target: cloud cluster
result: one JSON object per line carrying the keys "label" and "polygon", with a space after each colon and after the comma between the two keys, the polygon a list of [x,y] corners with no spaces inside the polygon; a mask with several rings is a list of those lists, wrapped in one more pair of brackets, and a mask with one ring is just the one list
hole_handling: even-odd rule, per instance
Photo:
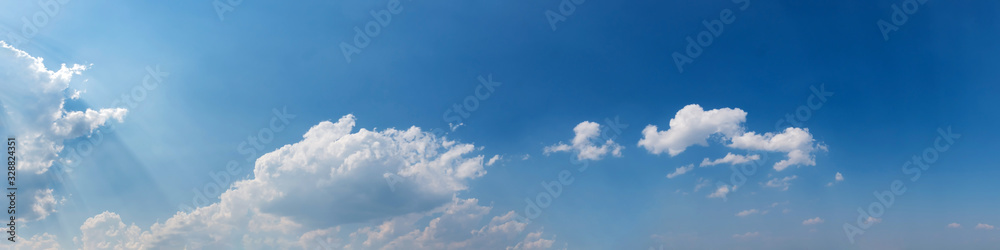
{"label": "cloud cluster", "polygon": [[705,158],[699,166],[704,167],[712,166],[722,164],[732,164],[734,165],[747,163],[753,161],[759,160],[761,155],[738,155],[731,153],[727,153],[727,155],[720,159],[710,160],[709,158]]}
{"label": "cloud cluster", "polygon": [[[683,152],[690,146],[695,145],[708,146],[708,139],[715,135],[720,135],[723,142],[728,142],[727,147],[738,149],[771,152],[778,152],[787,154],[788,158],[775,163],[774,167],[775,171],[781,171],[790,166],[815,165],[814,150],[825,150],[825,146],[817,145],[807,128],[800,128],[790,127],[779,133],[770,133],[759,134],[753,131],[747,132],[743,124],[746,120],[747,113],[740,109],[723,108],[719,109],[705,110],[698,104],[690,104],[679,110],[669,122],[670,128],[665,131],[660,131],[656,125],[648,125],[642,132],[643,137],[637,144],[655,155],[666,152],[673,157]],[[736,155],[729,152],[724,158],[713,160],[706,159],[702,161],[701,166],[709,166],[726,163],[731,164],[740,164],[759,159],[759,155]]]}
{"label": "cloud cluster", "polygon": [[803,221],[802,224],[805,225],[812,225],[819,224],[824,222],[824,220],[819,217],[815,217],[815,218],[808,219]]}
{"label": "cloud cluster", "polygon": [[[220,196],[220,201],[188,213],[180,212],[164,222],[154,224],[148,231],[124,224],[117,214],[109,212],[91,218],[80,228],[85,233],[78,244],[85,246],[112,246],[179,249],[188,248],[227,249],[231,248],[268,249],[328,247],[350,249],[424,249],[534,247],[547,248],[555,241],[541,237],[541,231],[526,232],[526,224],[516,220],[512,212],[486,219],[492,207],[480,206],[477,199],[461,199],[457,197],[460,191],[466,190],[468,181],[486,174],[483,155],[469,155],[476,149],[473,145],[449,141],[415,127],[404,130],[371,131],[364,129],[354,132],[355,118],[349,114],[336,122],[322,122],[309,130],[300,142],[285,146],[259,157],[255,164],[254,178],[237,182]],[[341,226],[349,223],[376,224],[353,232],[340,232]]]}
{"label": "cloud cluster", "polygon": [[671,156],[675,156],[685,151],[687,147],[694,145],[708,146],[707,140],[711,135],[720,134],[728,138],[741,134],[744,129],[741,124],[745,122],[747,113],[740,109],[723,108],[706,111],[700,106],[696,104],[691,104],[684,107],[676,113],[675,117],[669,121],[670,128],[665,131],[659,131],[657,126],[649,125],[642,130],[643,137],[637,144],[654,154],[660,154],[667,151]]}
{"label": "cloud cluster", "polygon": [[88,68],[83,65],[60,65],[59,70],[50,70],[43,63],[43,58],[32,56],[25,52],[0,41],[0,89],[0,133],[13,136],[16,140],[18,171],[17,181],[19,186],[33,190],[18,199],[18,205],[27,209],[18,210],[18,219],[31,221],[45,219],[56,211],[62,200],[51,187],[53,183],[46,173],[60,157],[66,141],[92,135],[95,130],[112,121],[122,122],[127,112],[124,108],[68,110],[64,107],[67,98],[78,98],[82,91],[70,89],[70,84],[75,82],[74,76],[79,75]]}
{"label": "cloud cluster", "polygon": [[81,74],[88,67],[81,65],[73,65],[68,67],[64,64],[56,71],[48,70],[40,57],[34,57],[5,43],[0,40],[0,73],[4,78],[0,83],[0,103],[3,107],[2,117],[8,133],[16,135],[21,143],[20,152],[22,156],[20,162],[22,170],[41,174],[47,171],[58,157],[64,146],[63,141],[89,135],[96,129],[110,121],[115,120],[122,122],[127,112],[125,108],[88,109],[75,111],[65,110],[64,105],[73,76]]}
{"label": "cloud cluster", "polygon": [[605,155],[610,154],[617,157],[621,157],[622,146],[609,139],[603,142],[599,141],[601,134],[601,126],[597,123],[588,121],[584,121],[577,125],[573,130],[575,135],[570,144],[566,144],[562,142],[544,148],[544,153],[549,154],[555,152],[571,152],[576,154],[578,160],[601,160]]}

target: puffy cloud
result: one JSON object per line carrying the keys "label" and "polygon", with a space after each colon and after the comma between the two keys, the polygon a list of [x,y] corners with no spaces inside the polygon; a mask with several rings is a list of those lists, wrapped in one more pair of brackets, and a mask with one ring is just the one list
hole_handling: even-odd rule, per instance
{"label": "puffy cloud", "polygon": [[129,226],[123,223],[119,215],[111,212],[106,212],[87,219],[80,228],[82,234],[80,239],[77,243],[81,245],[83,249],[136,249],[149,247],[143,243],[143,238],[149,239],[150,235],[142,232],[140,228],[134,225]]}
{"label": "puffy cloud", "polygon": [[491,166],[497,162],[499,160],[503,158],[499,155],[495,155],[491,158],[490,158],[486,164],[486,166]]}
{"label": "puffy cloud", "polygon": [[37,220],[41,220],[45,218],[50,214],[56,211],[55,207],[63,200],[57,201],[53,193],[53,189],[46,189],[44,190],[37,190],[33,196],[34,204],[32,204],[32,210],[37,217]]}
{"label": "puffy cloud", "polygon": [[813,218],[805,220],[801,223],[804,225],[812,225],[819,224],[824,222],[824,220],[819,217],[815,217],[817,218]]}
{"label": "puffy cloud", "polygon": [[601,126],[597,123],[588,121],[584,121],[573,128],[575,135],[569,145],[562,142],[544,148],[544,153],[549,154],[555,152],[571,152],[577,154],[577,159],[582,160],[601,160],[605,155],[610,154],[617,157],[621,157],[622,146],[616,143],[610,138],[602,143],[598,140],[601,135]]}
{"label": "puffy cloud", "polygon": [[765,182],[765,186],[774,188],[778,188],[782,190],[783,191],[787,190],[791,184],[790,181],[797,179],[797,176],[793,175],[794,176],[790,176],[782,178],[776,178],[769,180],[766,184]]}
{"label": "puffy cloud", "polygon": [[992,225],[982,223],[978,223],[975,227],[975,229],[986,230],[993,230],[995,227]]}
{"label": "puffy cloud", "polygon": [[705,167],[717,165],[722,164],[741,164],[746,163],[751,161],[755,161],[760,159],[760,155],[738,155],[730,153],[726,153],[728,154],[724,157],[719,159],[711,160],[709,158],[705,158],[700,165],[700,167]]}
{"label": "puffy cloud", "polygon": [[946,226],[948,228],[961,228],[961,225],[958,223],[951,223]]}
{"label": "puffy cloud", "polygon": [[728,185],[722,185],[717,188],[715,192],[712,193],[707,196],[709,198],[721,198],[725,199],[727,194],[731,191]]}
{"label": "puffy cloud", "polygon": [[[792,165],[804,165],[811,166],[816,164],[813,152],[817,150],[826,150],[825,146],[816,144],[808,129],[791,127],[786,129],[780,133],[769,133],[759,134],[755,132],[747,132],[743,124],[746,120],[747,113],[740,109],[723,108],[705,111],[702,107],[696,104],[690,104],[678,111],[670,121],[670,128],[665,131],[659,131],[656,125],[648,125],[642,132],[643,136],[637,144],[653,154],[669,153],[672,157],[682,153],[690,146],[695,145],[708,146],[707,140],[714,135],[722,135],[722,142],[729,141],[728,147],[739,149],[786,153],[789,158],[775,163],[774,170],[781,171]],[[737,155],[729,153],[725,158],[714,160],[704,159],[701,165],[708,166],[725,163],[738,164],[759,159],[759,157]]]}
{"label": "puffy cloud", "polygon": [[34,235],[28,238],[18,238],[18,241],[9,246],[9,250],[37,250],[41,249],[48,250],[56,250],[63,249],[58,242],[56,236],[52,235],[48,233],[44,233],[40,235]]}
{"label": "puffy cloud", "polygon": [[751,209],[747,210],[741,211],[736,214],[736,216],[743,217],[750,215],[759,213],[760,212],[756,209]]}
{"label": "puffy cloud", "polygon": [[[476,146],[444,140],[415,127],[404,130],[389,129],[377,132],[364,129],[354,132],[355,118],[348,114],[335,123],[323,121],[304,134],[302,141],[284,146],[257,159],[252,179],[237,182],[220,196],[220,202],[195,209],[189,213],[179,212],[164,222],[153,224],[148,231],[140,231],[136,226],[126,227],[116,215],[106,213],[90,219],[81,230],[123,236],[118,238],[84,237],[84,242],[93,245],[133,246],[174,249],[190,248],[201,249],[273,249],[296,248],[392,249],[484,248],[500,248],[544,243],[541,238],[524,243],[529,237],[518,238],[526,229],[526,223],[517,221],[514,212],[494,217],[484,226],[478,226],[492,208],[478,205],[478,199],[457,199],[458,192],[467,189],[467,181],[485,175],[482,155],[470,156]],[[345,238],[339,226],[350,223],[376,223],[374,227],[362,227]]]}
{"label": "puffy cloud", "polygon": [[703,188],[707,187],[711,185],[711,181],[707,179],[701,178],[700,179],[699,177],[698,182],[695,186],[693,191],[696,192]]}
{"label": "puffy cloud", "polygon": [[56,71],[46,69],[41,57],[33,57],[27,53],[0,41],[0,73],[4,78],[0,83],[0,89],[4,89],[0,96],[0,104],[2,104],[4,113],[0,115],[5,117],[8,133],[16,135],[20,141],[21,169],[39,174],[45,173],[57,158],[64,147],[64,141],[92,134],[94,130],[112,120],[122,122],[127,112],[125,108],[89,109],[78,111],[70,111],[63,108],[74,75],[79,75],[88,67],[81,65],[73,65],[68,67],[64,64]]}
{"label": "puffy cloud", "polygon": [[733,137],[730,147],[751,150],[760,150],[787,153],[788,158],[775,163],[774,168],[777,171],[781,171],[792,165],[803,165],[812,166],[816,164],[812,152],[817,149],[823,149],[826,147],[814,145],[814,139],[807,129],[790,127],[785,129],[782,133],[776,134],[772,133],[758,134],[754,132],[749,132],[739,136]]}
{"label": "puffy cloud", "polygon": [[827,186],[831,186],[835,183],[843,181],[844,179],[843,175],[839,172],[838,171],[835,175],[835,179],[834,182],[831,182],[827,184]]}
{"label": "puffy cloud", "polygon": [[643,137],[637,144],[655,155],[667,152],[672,156],[682,153],[688,146],[695,145],[707,146],[707,139],[714,134],[721,134],[729,138],[742,133],[743,129],[741,124],[745,122],[747,113],[739,109],[722,108],[705,111],[699,104],[690,104],[679,110],[669,122],[669,129],[665,131],[659,131],[656,125],[649,125],[642,131]]}
{"label": "puffy cloud", "polygon": [[666,176],[668,178],[673,178],[680,175],[684,174],[690,171],[694,168],[693,164],[689,164],[689,165],[676,168],[674,172],[671,173]]}

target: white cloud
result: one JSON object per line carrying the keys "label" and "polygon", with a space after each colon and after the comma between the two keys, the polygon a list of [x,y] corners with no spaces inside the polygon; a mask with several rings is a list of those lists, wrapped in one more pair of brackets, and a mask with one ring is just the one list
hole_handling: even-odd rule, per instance
{"label": "white cloud", "polygon": [[668,178],[673,178],[677,176],[682,175],[690,171],[694,168],[694,164],[688,164],[690,165],[683,166],[676,168],[674,172],[671,173],[666,176]]}
{"label": "white cloud", "polygon": [[[480,226],[492,208],[478,205],[478,199],[458,199],[459,192],[467,189],[467,182],[485,174],[482,155],[468,156],[476,149],[473,145],[448,141],[414,127],[404,130],[389,129],[377,132],[364,129],[352,133],[355,122],[354,116],[348,114],[335,123],[323,121],[305,133],[302,141],[282,147],[261,157],[256,161],[253,178],[237,182],[220,196],[219,202],[195,209],[189,213],[180,212],[163,222],[156,223],[143,232],[137,226],[126,226],[114,213],[105,213],[90,219],[81,229],[85,231],[82,245],[159,248],[168,249],[273,249],[326,247],[341,249],[390,249],[485,248],[492,249],[519,246],[550,246],[552,240],[525,231],[526,223],[519,221],[513,212],[493,217],[485,226]],[[361,225],[360,229],[344,237],[340,225]],[[388,183],[385,177],[388,173],[399,177]]]}
{"label": "white cloud", "polygon": [[877,218],[869,216],[869,217],[866,218],[864,224],[866,225],[870,225],[883,222],[881,218]]}
{"label": "white cloud", "polygon": [[759,213],[760,212],[756,209],[750,209],[748,210],[744,210],[737,213],[736,216],[743,217],[750,215]]}
{"label": "white cloud", "polygon": [[32,210],[37,217],[37,220],[41,220],[45,218],[52,213],[56,212],[56,206],[62,201],[57,201],[53,193],[53,189],[45,189],[43,190],[37,190],[34,195],[34,204],[32,204]]}
{"label": "white cloud", "polygon": [[20,237],[17,238],[17,242],[11,244],[9,247],[10,250],[36,250],[40,249],[51,250],[56,250],[63,249],[57,240],[56,236],[48,233],[43,233],[40,235],[34,235],[28,238]]}
{"label": "white cloud", "polygon": [[[721,135],[722,142],[729,141],[728,147],[739,149],[786,153],[788,158],[775,163],[774,167],[775,171],[781,171],[790,166],[796,166],[803,165],[812,166],[816,164],[813,152],[817,150],[826,150],[825,146],[816,144],[807,128],[800,128],[790,127],[779,133],[769,133],[759,134],[755,132],[747,132],[743,124],[746,120],[747,113],[740,109],[723,108],[705,111],[702,107],[696,104],[690,104],[678,111],[670,121],[670,128],[665,131],[659,131],[656,125],[648,125],[642,132],[643,136],[637,144],[651,153],[658,154],[665,152],[672,156],[682,153],[690,146],[697,145],[708,146],[708,139],[714,135]],[[749,161],[730,153],[726,157],[712,161],[707,159],[702,162],[702,166],[708,166],[725,163],[739,164]]]}
{"label": "white cloud", "polygon": [[579,124],[573,129],[575,134],[570,146],[562,142],[544,148],[544,153],[547,155],[554,152],[572,152],[577,154],[577,159],[600,160],[609,153],[614,156],[620,157],[623,147],[610,139],[604,141],[602,145],[596,146],[601,143],[598,138],[601,136],[600,124],[594,122],[584,121]]}
{"label": "white cloud", "polygon": [[136,249],[149,247],[142,242],[144,237],[147,241],[151,235],[144,233],[140,228],[134,225],[128,226],[123,223],[119,215],[111,212],[106,212],[87,219],[80,228],[82,234],[78,244],[81,244],[83,249]]}
{"label": "white cloud", "polygon": [[946,226],[948,228],[961,228],[961,225],[958,223],[951,223]]}
{"label": "white cloud", "polygon": [[487,166],[491,166],[497,162],[499,160],[503,158],[499,155],[493,155],[495,156],[491,157],[485,165]]}
{"label": "white cloud", "polygon": [[817,149],[823,150],[826,147],[814,145],[814,139],[807,129],[788,127],[780,134],[768,133],[761,135],[754,132],[750,132],[732,138],[732,142],[729,146],[735,148],[751,150],[761,150],[787,153],[788,158],[775,163],[774,168],[777,171],[781,171],[790,166],[797,165],[815,166],[815,158],[811,153]]}
{"label": "white cloud", "polygon": [[711,194],[710,194],[706,197],[710,198],[721,198],[725,199],[727,194],[731,191],[728,185],[722,185],[717,188],[716,191]]}
{"label": "white cloud", "polygon": [[719,159],[711,160],[709,158],[705,158],[700,165],[700,167],[705,167],[717,165],[722,164],[741,164],[760,159],[760,155],[738,155],[730,153],[726,153],[728,154],[724,157]]}
{"label": "white cloud", "polygon": [[838,171],[835,175],[835,180],[833,182],[829,182],[827,185],[827,186],[831,186],[836,183],[839,182],[843,181],[844,179],[843,175],[839,172]]}
{"label": "white cloud", "polygon": [[74,65],[67,67],[64,63],[57,71],[47,70],[41,57],[33,57],[27,53],[0,41],[0,74],[5,78],[0,83],[0,101],[6,114],[0,115],[9,127],[8,133],[16,135],[20,143],[21,170],[41,174],[46,172],[58,158],[64,147],[64,141],[90,135],[93,131],[111,120],[122,122],[127,112],[125,108],[89,109],[78,111],[65,110],[64,105],[73,76],[81,74],[88,67],[81,65]]}
{"label": "white cloud", "polygon": [[819,217],[815,217],[817,218],[808,219],[802,222],[803,225],[812,225],[819,224],[824,222],[824,220]]}
{"label": "white cloud", "polygon": [[975,229],[988,230],[993,230],[995,227],[992,225],[982,223],[978,223],[975,228]]}
{"label": "white cloud", "polygon": [[766,183],[764,184],[768,187],[777,188],[783,190],[781,191],[787,190],[791,184],[790,181],[797,179],[797,175],[792,175],[794,176],[790,176],[782,178],[775,178],[770,180]]}
{"label": "white cloud", "polygon": [[698,182],[694,188],[694,192],[696,192],[702,188],[707,187],[711,185],[711,181],[707,179],[699,178]]}
{"label": "white cloud", "polygon": [[722,108],[705,111],[699,104],[690,104],[679,110],[669,122],[669,130],[659,132],[656,125],[649,125],[642,131],[643,137],[637,144],[654,154],[660,154],[666,151],[672,156],[682,153],[688,146],[695,145],[707,146],[707,139],[714,134],[722,134],[728,138],[735,136],[743,131],[741,123],[745,122],[747,113],[739,109]]}
{"label": "white cloud", "polygon": [[734,233],[733,238],[741,239],[745,239],[757,237],[761,234],[758,232],[746,232],[748,233],[740,234],[735,234]]}

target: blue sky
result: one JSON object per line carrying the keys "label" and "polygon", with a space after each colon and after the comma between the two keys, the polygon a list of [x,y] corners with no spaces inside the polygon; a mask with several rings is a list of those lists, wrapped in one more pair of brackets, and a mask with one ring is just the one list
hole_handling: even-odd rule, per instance
{"label": "blue sky", "polygon": [[[360,1],[287,3],[243,1],[220,15],[212,1],[188,2],[5,2],[0,10],[0,40],[5,40],[0,88],[4,132],[27,144],[52,142],[65,148],[26,152],[22,162],[54,160],[22,167],[20,248],[100,248],[100,243],[136,248],[314,249],[320,241],[331,248],[481,248],[662,249],[895,249],[986,248],[1000,244],[996,166],[988,156],[996,149],[999,65],[998,3],[983,1],[960,4],[935,1],[851,1],[832,4],[795,1],[627,2],[599,1],[508,1],[445,3],[402,0],[391,18],[359,53],[346,60],[341,43],[354,45],[355,29],[377,21],[370,12],[389,13],[391,1]],[[898,179],[907,189],[858,236],[845,233],[845,224],[858,225],[858,208],[865,210]],[[505,217],[509,211],[524,217],[527,198],[534,199],[565,170],[574,179],[532,222]],[[684,50],[722,13],[733,17],[695,58]],[[938,157],[914,182],[903,165],[930,149]],[[878,21],[893,23],[894,6],[919,6],[884,37]],[[699,167],[704,158],[721,159],[729,153],[761,160]],[[373,162],[340,158],[351,152],[381,152],[391,156]],[[648,124],[679,137],[648,138],[659,143],[641,145]],[[945,150],[934,149],[936,141],[948,129],[961,136]],[[757,166],[744,183],[731,182],[732,168]],[[774,166],[797,149],[804,159],[778,172]],[[609,129],[608,119],[624,124],[621,130],[587,137],[585,131]],[[518,229],[501,233],[464,233],[494,227],[493,221]],[[396,155],[406,155],[444,165],[414,165]],[[693,59],[679,71],[673,53],[685,54]],[[454,131],[455,105],[469,114]],[[251,212],[223,220],[203,219],[246,209]],[[61,72],[74,73],[71,80],[44,80]],[[546,12],[561,13],[564,19],[552,26]],[[274,137],[247,154],[263,133]],[[673,126],[671,119],[691,122],[688,130]],[[695,164],[687,173],[666,177],[688,164]],[[357,237],[373,229],[385,238]],[[31,67],[39,57],[50,73]],[[217,192],[197,192],[217,183],[223,187]],[[796,123],[775,124],[799,112]],[[723,187],[731,191],[724,196],[708,197]],[[409,239],[411,231],[435,237]],[[115,237],[97,237],[114,230],[125,232]],[[446,152],[460,153],[459,158],[442,160]],[[146,95],[131,105],[121,99]],[[679,113],[698,109],[719,114]],[[480,78],[493,82],[488,92]],[[226,164],[239,162],[230,174]],[[232,200],[219,199],[227,189]],[[202,194],[205,204],[192,204]]]}

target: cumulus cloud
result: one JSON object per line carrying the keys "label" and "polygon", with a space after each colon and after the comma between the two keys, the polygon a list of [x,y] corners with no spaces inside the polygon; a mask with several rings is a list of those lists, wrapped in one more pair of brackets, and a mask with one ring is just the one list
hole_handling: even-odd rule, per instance
{"label": "cumulus cloud", "polygon": [[103,213],[87,219],[80,228],[82,234],[80,239],[77,243],[81,245],[83,249],[136,249],[145,248],[149,246],[143,244],[143,238],[149,241],[150,233],[143,233],[141,229],[137,226],[124,224],[118,214],[106,211]]}
{"label": "cumulus cloud", "polygon": [[693,191],[696,192],[703,188],[707,187],[711,185],[711,181],[707,179],[701,178],[699,178],[697,183],[694,188]]}
{"label": "cumulus cloud", "polygon": [[15,243],[10,243],[9,250],[37,250],[41,249],[46,250],[58,250],[63,249],[54,235],[47,233],[43,233],[39,235],[34,235],[27,238],[19,237]]}
{"label": "cumulus cloud", "polygon": [[674,172],[671,173],[666,176],[668,178],[673,178],[677,176],[682,175],[690,171],[694,168],[694,164],[688,164],[690,165],[683,166],[676,168]]}
{"label": "cumulus cloud", "polygon": [[760,212],[756,209],[750,209],[748,210],[744,210],[737,213],[736,216],[743,217],[750,215],[759,213]]}
{"label": "cumulus cloud", "polygon": [[[82,244],[173,249],[193,248],[198,249],[279,249],[292,248],[383,249],[500,248],[522,246],[551,246],[551,240],[527,231],[526,225],[512,212],[486,219],[492,208],[478,204],[478,199],[458,199],[459,192],[467,189],[468,181],[485,175],[482,155],[471,155],[476,146],[445,140],[414,127],[404,130],[389,129],[382,131],[354,130],[355,120],[354,115],[348,115],[335,122],[322,122],[305,133],[302,141],[284,146],[257,159],[252,179],[237,182],[220,196],[219,202],[187,212],[180,212],[163,222],[154,223],[147,231],[126,225],[112,212],[93,217],[80,230],[96,232],[83,237]],[[377,226],[364,226],[344,237],[340,225],[366,225],[371,223]]]}
{"label": "cumulus cloud", "polygon": [[881,223],[882,221],[882,219],[881,218],[877,218],[869,216],[869,217],[866,218],[864,224],[869,225],[875,224],[877,223]]}
{"label": "cumulus cloud", "polygon": [[755,161],[760,159],[760,155],[739,155],[731,153],[727,153],[725,157],[719,159],[711,160],[709,158],[705,158],[700,165],[700,167],[705,167],[717,165],[722,164],[733,164],[733,165],[746,163],[751,161]]}
{"label": "cumulus cloud", "polygon": [[722,134],[728,138],[737,135],[743,131],[741,124],[745,122],[747,113],[739,109],[722,108],[705,111],[699,104],[690,104],[679,110],[669,122],[669,128],[665,131],[659,131],[656,125],[649,125],[642,131],[643,137],[637,144],[655,155],[665,152],[672,156],[682,153],[688,146],[695,145],[707,146],[707,139],[714,134]]}
{"label": "cumulus cloud", "polygon": [[754,132],[749,132],[739,136],[733,137],[730,147],[751,150],[761,150],[775,152],[782,152],[787,153],[788,158],[775,163],[774,168],[777,171],[781,171],[792,165],[800,165],[815,166],[815,157],[811,154],[814,150],[826,148],[822,146],[815,146],[813,137],[807,129],[788,127],[781,133],[776,134],[772,133],[758,134]]}
{"label": "cumulus cloud", "polygon": [[727,194],[731,191],[728,185],[723,185],[718,187],[715,191],[707,196],[709,198],[721,198],[725,199]]}
{"label": "cumulus cloud", "polygon": [[70,91],[69,87],[74,75],[79,75],[88,68],[83,65],[74,65],[67,67],[64,63],[57,71],[47,69],[41,57],[34,57],[5,43],[0,40],[0,73],[4,78],[0,83],[0,103],[3,107],[4,114],[0,114],[6,122],[8,133],[16,135],[20,141],[21,169],[38,174],[45,173],[58,158],[64,147],[64,141],[80,137],[91,135],[93,131],[112,120],[122,122],[127,112],[124,108],[89,109],[75,111],[65,110],[64,105]]}
{"label": "cumulus cloud", "polygon": [[[690,146],[695,145],[708,146],[708,139],[715,135],[720,135],[723,142],[729,142],[726,146],[737,149],[785,153],[789,157],[774,164],[774,170],[781,171],[790,166],[815,165],[814,151],[827,149],[822,145],[817,145],[808,129],[791,127],[786,129],[780,133],[767,133],[747,132],[743,124],[746,120],[747,113],[741,109],[723,108],[719,109],[705,110],[697,104],[690,104],[679,110],[669,122],[670,128],[665,131],[660,131],[656,125],[648,125],[642,132],[643,136],[637,144],[651,153],[658,154],[666,152],[673,157],[683,152]],[[729,153],[722,159],[712,160],[706,159],[702,161],[702,166],[708,166],[726,163],[737,164],[759,159],[759,157],[737,155]]]}
{"label": "cumulus cloud", "polygon": [[839,172],[838,171],[835,175],[835,177],[834,181],[827,184],[827,186],[831,186],[836,183],[839,182],[843,181],[844,179],[843,175]]}
{"label": "cumulus cloud", "polygon": [[601,126],[597,123],[588,121],[584,121],[577,125],[573,130],[575,135],[570,144],[566,144],[562,142],[544,148],[545,155],[555,152],[568,152],[575,153],[578,160],[601,160],[605,155],[610,154],[617,157],[621,157],[622,146],[609,139],[603,142],[598,141],[601,134]]}
{"label": "cumulus cloud", "polygon": [[782,178],[776,178],[769,180],[766,184],[765,182],[765,186],[775,188],[781,189],[783,191],[788,190],[789,186],[791,185],[790,181],[797,179],[797,175],[792,175],[794,176],[790,176]]}
{"label": "cumulus cloud", "polygon": [[37,190],[33,196],[34,204],[32,204],[32,210],[37,217],[37,220],[41,220],[45,218],[52,213],[56,212],[56,206],[63,201],[61,200],[57,201],[57,200],[53,194],[53,189],[47,189],[43,190]]}
{"label": "cumulus cloud", "polygon": [[819,224],[824,222],[824,220],[819,217],[815,217],[817,218],[813,218],[805,220],[801,223],[804,225],[812,225]]}
{"label": "cumulus cloud", "polygon": [[986,230],[993,230],[995,227],[992,225],[982,223],[978,223],[975,227],[975,229]]}
{"label": "cumulus cloud", "polygon": [[961,228],[961,225],[958,223],[951,223],[946,226],[948,228]]}
{"label": "cumulus cloud", "polygon": [[490,158],[486,164],[486,166],[491,166],[497,162],[499,160],[503,158],[499,155],[494,155],[494,156]]}

